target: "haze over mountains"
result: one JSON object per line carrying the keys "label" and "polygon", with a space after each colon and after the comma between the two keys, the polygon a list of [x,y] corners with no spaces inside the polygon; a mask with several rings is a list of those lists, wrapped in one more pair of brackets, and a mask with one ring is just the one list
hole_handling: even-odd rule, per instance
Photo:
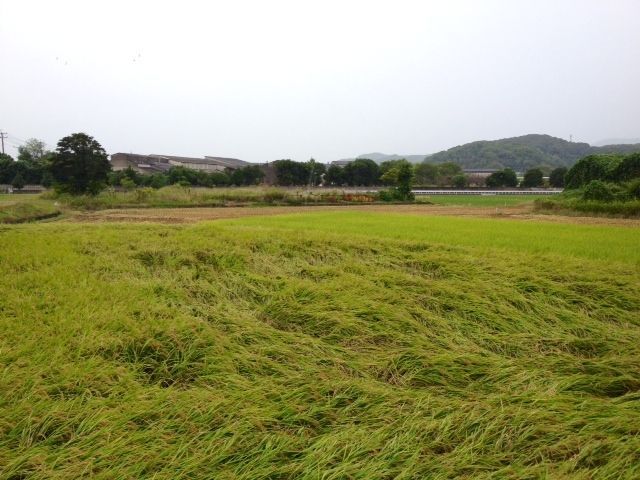
{"label": "haze over mountains", "polygon": [[602,144],[594,146],[581,142],[572,142],[548,135],[540,134],[530,134],[521,136],[488,141],[475,141],[430,155],[405,155],[377,153],[362,154],[355,158],[368,158],[380,163],[386,161],[404,158],[413,163],[419,163],[426,158],[429,163],[455,162],[465,168],[494,168],[499,169],[507,167],[520,171],[536,167],[554,168],[560,166],[569,167],[581,158],[587,155],[597,153],[624,153],[640,151],[640,139],[617,139],[614,144]]}

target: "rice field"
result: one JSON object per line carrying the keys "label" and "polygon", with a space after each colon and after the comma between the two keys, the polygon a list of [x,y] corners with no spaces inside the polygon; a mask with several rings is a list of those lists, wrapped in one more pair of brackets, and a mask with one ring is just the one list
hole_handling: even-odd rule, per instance
{"label": "rice field", "polygon": [[480,206],[486,206],[503,207],[527,204],[531,204],[541,196],[537,195],[531,195],[524,194],[520,195],[421,195],[416,197],[416,201],[420,203],[427,202],[438,205]]}
{"label": "rice field", "polygon": [[180,225],[63,222],[0,226],[0,463],[0,479],[129,478],[188,479],[494,479],[498,478],[631,479],[640,478],[640,229],[635,227],[397,214],[386,212],[321,211]]}

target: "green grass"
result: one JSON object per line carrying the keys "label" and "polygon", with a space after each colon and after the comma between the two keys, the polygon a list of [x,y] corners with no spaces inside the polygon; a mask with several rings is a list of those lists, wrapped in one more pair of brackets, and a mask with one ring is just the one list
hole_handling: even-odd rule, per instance
{"label": "green grass", "polygon": [[0,224],[5,223],[21,223],[45,219],[54,217],[60,214],[60,209],[51,201],[43,200],[37,195],[19,194],[21,195],[0,195]]}
{"label": "green grass", "polygon": [[533,221],[518,221],[507,219],[493,219],[394,214],[390,213],[384,214],[369,212],[346,211],[342,212],[320,212],[303,215],[295,214],[270,217],[252,217],[239,220],[224,220],[222,224],[297,231],[332,232],[364,241],[371,237],[389,239],[424,241],[444,246],[453,245],[474,247],[479,252],[489,255],[496,250],[505,250],[508,254],[517,256],[545,254],[561,258],[567,256],[597,260],[626,262],[636,266],[640,264],[640,229],[636,228]]}
{"label": "green grass", "polygon": [[640,478],[640,281],[636,229],[522,222],[339,212],[238,220],[185,226],[105,224],[85,225],[56,223],[0,227],[0,478],[80,478],[325,479],[510,478],[631,479]]}
{"label": "green grass", "polygon": [[440,205],[478,206],[493,207],[503,207],[530,203],[541,196],[537,195],[528,195],[524,194],[522,195],[421,195],[416,197],[416,202],[427,202]]}

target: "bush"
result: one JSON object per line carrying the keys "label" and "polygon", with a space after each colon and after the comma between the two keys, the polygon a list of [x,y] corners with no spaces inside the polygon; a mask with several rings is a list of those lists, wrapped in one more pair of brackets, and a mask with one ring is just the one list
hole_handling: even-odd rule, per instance
{"label": "bush", "polygon": [[20,190],[25,187],[25,181],[21,173],[19,171],[13,179],[11,184],[13,188]]}
{"label": "bush", "polygon": [[627,184],[626,189],[627,193],[630,198],[636,199],[640,199],[640,178],[637,178],[637,179]]}
{"label": "bush", "polygon": [[583,158],[574,165],[567,173],[565,177],[565,185],[567,189],[577,189],[583,187],[592,181],[597,180],[603,182],[611,180],[614,171],[618,165],[622,162],[623,156],[619,155],[590,155]]}
{"label": "bush", "polygon": [[625,156],[621,162],[612,170],[610,177],[612,181],[619,182],[625,182],[636,178],[640,178],[640,152]]}
{"label": "bush", "polygon": [[467,176],[463,174],[456,174],[452,179],[453,186],[457,188],[465,188],[467,187],[469,182]]}
{"label": "bush", "polygon": [[608,202],[613,201],[615,196],[613,190],[612,185],[603,182],[599,180],[593,180],[587,184],[582,194],[582,200],[592,200]]}

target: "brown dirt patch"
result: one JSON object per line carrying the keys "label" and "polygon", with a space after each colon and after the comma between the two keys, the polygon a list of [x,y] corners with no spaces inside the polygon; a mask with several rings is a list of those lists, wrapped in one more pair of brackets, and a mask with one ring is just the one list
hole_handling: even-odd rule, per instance
{"label": "brown dirt patch", "polygon": [[285,206],[263,207],[169,208],[151,208],[115,209],[87,212],[76,212],[69,216],[69,220],[78,222],[133,222],[186,223],[251,216],[274,215],[323,211],[365,211],[403,213],[423,215],[485,216],[510,215],[527,212],[529,208],[520,206],[495,208],[491,207],[473,207],[426,205],[415,205],[357,205],[335,206]]}

